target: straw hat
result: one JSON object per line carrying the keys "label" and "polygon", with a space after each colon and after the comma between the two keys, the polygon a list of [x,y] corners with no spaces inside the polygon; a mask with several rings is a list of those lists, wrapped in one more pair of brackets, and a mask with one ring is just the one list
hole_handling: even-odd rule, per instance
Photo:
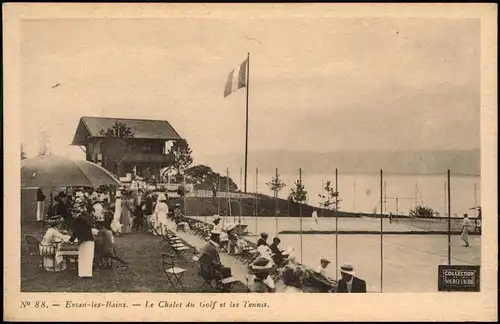
{"label": "straw hat", "polygon": [[225,230],[228,232],[232,230],[237,227],[236,223],[232,222],[228,223],[225,227]]}
{"label": "straw hat", "polygon": [[350,263],[343,263],[341,266],[340,270],[341,274],[342,272],[353,276],[355,275],[354,269],[352,264]]}
{"label": "straw hat", "polygon": [[273,268],[273,264],[269,259],[263,258],[258,258],[248,266],[248,270],[249,274],[253,274],[265,272],[272,272]]}
{"label": "straw hat", "polygon": [[218,229],[214,229],[212,230],[211,230],[210,234],[213,235],[220,235],[221,233]]}
{"label": "straw hat", "polygon": [[220,221],[222,218],[218,215],[214,215],[212,219],[213,222],[218,221]]}
{"label": "straw hat", "polygon": [[281,252],[281,253],[285,261],[292,261],[296,259],[295,256],[292,255],[293,249],[289,248],[286,249]]}
{"label": "straw hat", "polygon": [[167,199],[165,194],[163,193],[159,193],[158,198],[157,197],[158,201],[166,201]]}
{"label": "straw hat", "polygon": [[323,257],[319,260],[322,261],[320,262],[331,263],[331,261],[325,257]]}
{"label": "straw hat", "polygon": [[55,215],[57,216],[53,216],[48,219],[47,222],[50,225],[56,225],[61,223],[64,222],[64,218],[60,215]]}

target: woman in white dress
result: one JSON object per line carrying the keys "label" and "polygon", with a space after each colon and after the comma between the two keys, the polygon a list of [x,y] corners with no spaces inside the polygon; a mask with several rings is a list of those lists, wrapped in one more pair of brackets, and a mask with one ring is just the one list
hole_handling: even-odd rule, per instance
{"label": "woman in white dress", "polygon": [[61,256],[56,253],[57,249],[57,245],[56,244],[69,241],[70,237],[69,235],[65,235],[61,229],[64,219],[62,216],[53,216],[48,221],[49,226],[45,234],[41,243],[40,249],[40,253],[43,257],[43,264],[44,268],[48,271],[55,272],[64,271],[66,268],[66,260]]}
{"label": "woman in white dress", "polygon": [[166,201],[168,200],[167,199],[165,195],[166,194],[160,193],[158,197],[157,203],[155,207],[155,223],[161,234],[164,235],[164,228],[167,224],[168,221],[167,216],[169,210]]}

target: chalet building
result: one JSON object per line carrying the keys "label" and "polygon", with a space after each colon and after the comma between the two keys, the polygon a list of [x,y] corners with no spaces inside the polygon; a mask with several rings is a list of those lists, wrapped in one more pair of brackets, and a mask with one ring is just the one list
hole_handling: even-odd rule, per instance
{"label": "chalet building", "polygon": [[119,177],[124,177],[131,172],[144,177],[153,175],[159,180],[161,170],[173,163],[174,157],[167,153],[167,142],[181,140],[180,136],[168,121],[156,120],[92,117],[81,117],[71,145],[80,146],[86,155],[86,160],[99,164]]}

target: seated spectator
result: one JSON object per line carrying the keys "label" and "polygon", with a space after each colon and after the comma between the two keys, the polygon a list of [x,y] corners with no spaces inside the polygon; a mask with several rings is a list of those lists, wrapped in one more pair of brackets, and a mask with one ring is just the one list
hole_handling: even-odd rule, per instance
{"label": "seated spectator", "polygon": [[283,281],[285,285],[284,292],[287,293],[299,293],[303,292],[303,287],[300,279],[300,275],[299,272],[294,270],[290,268],[287,268],[283,273],[282,275]]}
{"label": "seated spectator", "polygon": [[254,275],[250,288],[250,292],[265,293],[274,293],[276,290],[274,282],[270,275],[274,268],[271,261],[267,259],[263,258],[259,258],[253,262],[249,267],[249,274]]}
{"label": "seated spectator", "polygon": [[127,266],[128,262],[119,257],[116,252],[115,243],[114,237],[110,227],[111,223],[110,221],[103,221],[101,222],[97,222],[98,232],[96,240],[96,247],[95,251],[97,262],[101,267],[108,268],[111,266],[111,260],[113,259],[118,261]]}
{"label": "seated spectator", "polygon": [[228,238],[229,251],[228,249],[229,254],[233,254],[236,253],[236,252],[238,237],[235,232],[236,225],[235,223],[231,223],[226,226],[226,231]]}
{"label": "seated spectator", "polygon": [[50,248],[55,254],[56,248],[54,243],[69,242],[70,237],[65,231],[61,230],[64,219],[62,216],[57,215],[52,217],[47,221],[48,227],[46,232],[41,243],[40,249],[40,253],[43,257],[43,267],[48,271],[58,272],[66,270],[66,263],[63,257],[56,254],[55,257],[52,253],[48,253]]}
{"label": "seated spectator", "polygon": [[260,258],[264,258],[269,260],[274,264],[272,257],[275,255],[271,252],[271,251],[270,247],[266,245],[259,245],[257,249]]}
{"label": "seated spectator", "polygon": [[[200,263],[200,273],[204,278],[207,274],[211,277],[219,282],[223,279],[231,277],[231,268],[222,265],[219,253],[220,232],[213,230],[211,233],[210,240],[200,249],[200,253],[198,259]],[[222,287],[223,291],[228,291],[229,285],[223,285]]]}
{"label": "seated spectator", "polygon": [[281,242],[281,241],[278,237],[274,237],[273,239],[273,243],[270,246],[271,251],[273,255],[273,260],[275,264],[279,265],[282,263],[283,259],[282,253],[280,249],[279,250],[279,245]]}
{"label": "seated spectator", "polygon": [[343,263],[340,270],[342,278],[338,282],[337,292],[342,293],[366,293],[366,282],[358,277],[355,277],[355,273],[352,264],[348,263]]}
{"label": "seated spectator", "polygon": [[316,270],[316,272],[325,277],[328,277],[327,268],[331,261],[324,257],[323,256],[320,260],[320,264]]}
{"label": "seated spectator", "polygon": [[259,247],[261,245],[268,245],[267,242],[268,234],[264,232],[262,232],[259,239],[258,239],[257,243],[257,247]]}

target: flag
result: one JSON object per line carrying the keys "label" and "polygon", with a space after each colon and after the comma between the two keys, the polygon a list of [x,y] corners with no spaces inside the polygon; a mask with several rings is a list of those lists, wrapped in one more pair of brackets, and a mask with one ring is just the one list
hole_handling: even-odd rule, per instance
{"label": "flag", "polygon": [[248,59],[247,59],[233,70],[229,73],[225,87],[224,92],[224,97],[226,97],[233,92],[241,88],[246,87],[247,83],[247,77]]}

